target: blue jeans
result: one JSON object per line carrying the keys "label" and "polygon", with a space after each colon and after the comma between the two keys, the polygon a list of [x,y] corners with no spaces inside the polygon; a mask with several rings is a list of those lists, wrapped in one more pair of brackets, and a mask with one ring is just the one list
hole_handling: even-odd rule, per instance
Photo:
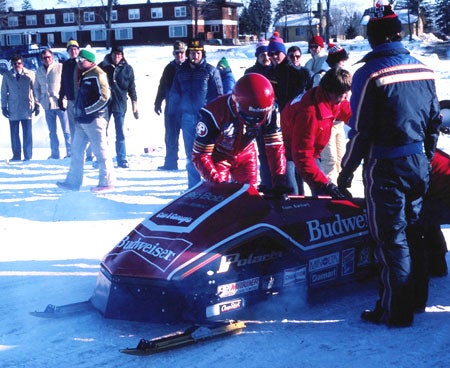
{"label": "blue jeans", "polygon": [[287,160],[286,165],[286,173],[288,182],[288,186],[292,188],[293,189],[292,194],[297,195],[304,195],[303,179],[301,177],[298,173],[294,162],[289,160]]}
{"label": "blue jeans", "polygon": [[83,181],[85,152],[89,143],[97,160],[99,171],[99,177],[98,186],[108,186],[113,185],[115,179],[113,162],[109,154],[109,150],[106,132],[108,122],[102,118],[97,118],[88,124],[76,124],[75,129],[75,133],[72,142],[72,153],[69,171],[65,181],[67,184],[75,189],[79,189]]}
{"label": "blue jeans", "polygon": [[[125,112],[113,111],[109,113],[109,122],[111,121],[111,114],[114,118],[115,132],[116,136],[115,145],[117,161],[118,164],[123,163],[126,159],[126,149],[124,131],[124,124]],[[109,128],[109,123],[108,125]]]}
{"label": "blue jeans", "polygon": [[19,129],[20,125],[22,126],[23,140],[23,152],[25,160],[30,160],[32,157],[33,140],[32,139],[32,119],[25,119],[21,120],[9,120],[10,126],[10,132],[11,144],[13,155],[13,159],[20,160],[21,158],[22,145],[20,137]]}
{"label": "blue jeans", "polygon": [[262,134],[257,134],[256,141],[258,149],[259,168],[260,176],[260,186],[266,189],[272,189],[272,178],[267,158],[265,148],[264,138]]}
{"label": "blue jeans", "polygon": [[71,136],[68,117],[67,112],[59,109],[53,109],[51,110],[45,110],[45,115],[47,124],[49,131],[51,154],[51,158],[60,158],[59,145],[59,141],[57,133],[57,118],[59,119],[65,142],[66,153],[67,157],[71,155]]}
{"label": "blue jeans", "polygon": [[180,126],[180,118],[179,114],[173,114],[165,113],[164,119],[165,131],[165,139],[166,153],[165,157],[164,166],[171,168],[177,168],[178,164],[179,136],[181,127]]}
{"label": "blue jeans", "polygon": [[193,187],[200,182],[201,178],[200,175],[192,162],[192,154],[195,137],[196,130],[197,116],[193,114],[183,113],[181,119],[181,128],[182,130],[185,149],[186,159],[186,167],[188,178],[188,189]]}

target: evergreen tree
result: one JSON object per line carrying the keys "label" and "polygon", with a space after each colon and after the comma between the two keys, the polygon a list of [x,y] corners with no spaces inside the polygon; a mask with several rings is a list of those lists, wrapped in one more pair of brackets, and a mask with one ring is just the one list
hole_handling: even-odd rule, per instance
{"label": "evergreen tree", "polygon": [[0,0],[0,12],[6,12],[7,10],[7,0]]}
{"label": "evergreen tree", "polygon": [[23,0],[22,4],[22,8],[20,8],[24,11],[27,10],[33,10],[32,4],[31,4],[30,0]]}
{"label": "evergreen tree", "polygon": [[240,17],[240,21],[239,25],[241,33],[256,34],[266,33],[271,25],[271,19],[272,13],[270,0],[251,0],[247,8],[244,7]]}
{"label": "evergreen tree", "polygon": [[303,13],[308,11],[308,7],[305,1],[306,0],[279,0],[278,4],[275,9],[275,21],[277,21],[283,17],[290,14],[296,14]]}
{"label": "evergreen tree", "polygon": [[434,25],[437,31],[446,35],[450,35],[450,0],[436,0],[436,3],[434,7]]}

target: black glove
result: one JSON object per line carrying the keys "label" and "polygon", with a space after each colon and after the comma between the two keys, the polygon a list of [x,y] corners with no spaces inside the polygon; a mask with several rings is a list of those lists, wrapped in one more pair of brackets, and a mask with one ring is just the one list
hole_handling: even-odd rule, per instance
{"label": "black glove", "polygon": [[159,115],[163,112],[162,111],[161,105],[155,105],[154,110],[157,115]]}
{"label": "black glove", "polygon": [[9,114],[8,108],[4,107],[2,109],[2,114],[7,118],[9,118],[10,115]]}
{"label": "black glove", "polygon": [[349,198],[352,198],[352,194],[346,189],[351,187],[352,180],[353,178],[353,174],[350,175],[346,175],[341,172],[338,177],[337,180],[337,185],[340,191]]}
{"label": "black glove", "polygon": [[38,104],[35,104],[34,110],[33,111],[35,116],[38,116],[40,112],[40,108]]}
{"label": "black glove", "polygon": [[275,175],[273,178],[273,184],[272,189],[270,189],[268,194],[274,197],[275,198],[282,198],[286,197],[286,195],[293,192],[293,188],[289,187],[286,175]]}
{"label": "black glove", "polygon": [[61,111],[66,111],[66,109],[64,105],[64,101],[63,98],[59,98],[58,101],[58,106]]}
{"label": "black glove", "polygon": [[329,183],[325,185],[324,190],[323,188],[324,193],[328,195],[334,199],[345,199],[350,198],[343,193],[340,190],[336,185],[331,182],[329,182]]}

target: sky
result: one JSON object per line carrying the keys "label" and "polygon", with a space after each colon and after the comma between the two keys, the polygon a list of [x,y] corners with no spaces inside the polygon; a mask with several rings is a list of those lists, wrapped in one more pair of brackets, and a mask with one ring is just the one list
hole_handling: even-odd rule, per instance
{"label": "sky", "polygon": [[[6,160],[11,157],[8,122],[0,115],[0,300],[0,360],[2,368],[123,368],[159,367],[226,368],[233,366],[251,368],[376,368],[385,367],[408,368],[446,368],[450,359],[450,276],[432,279],[426,312],[417,316],[413,327],[406,329],[393,329],[363,323],[358,316],[363,309],[372,308],[377,296],[375,280],[354,284],[346,289],[329,290],[316,300],[307,301],[296,295],[289,297],[283,293],[249,310],[244,319],[248,326],[241,334],[143,358],[119,354],[119,348],[135,347],[141,338],[148,339],[186,329],[187,324],[142,323],[107,319],[94,312],[59,319],[47,320],[31,316],[29,312],[44,309],[47,304],[61,305],[86,300],[92,295],[101,260],[123,237],[148,216],[179,196],[187,187],[186,171],[162,172],[155,169],[163,163],[163,118],[153,112],[153,103],[162,70],[171,58],[170,46],[125,47],[125,56],[135,70],[140,120],[135,120],[129,111],[126,116],[126,139],[131,169],[116,171],[118,179],[115,190],[94,196],[88,188],[97,184],[98,171],[87,164],[84,184],[80,192],[63,192],[54,183],[64,179],[68,169],[69,160],[46,160],[50,153],[48,135],[43,113],[33,119],[34,152],[33,160],[27,163],[7,164]],[[228,59],[236,78],[242,76],[245,69],[254,63],[254,45],[236,47],[207,47],[208,61],[215,66],[223,55]],[[427,55],[420,42],[406,43],[412,54],[436,70],[438,97],[450,100],[450,61],[439,60],[435,54]],[[367,41],[349,41],[342,44],[350,51],[349,70],[354,71],[356,62],[368,51]],[[362,180],[356,174],[351,190],[355,196],[362,196]],[[439,147],[450,149],[450,138],[440,136]],[[305,43],[299,43],[304,51],[302,59],[303,65],[309,58]],[[450,225],[443,225],[443,231],[450,245]],[[99,61],[104,57],[105,49],[94,49]],[[112,131],[109,146],[114,147]],[[184,157],[178,166],[184,167]]]}

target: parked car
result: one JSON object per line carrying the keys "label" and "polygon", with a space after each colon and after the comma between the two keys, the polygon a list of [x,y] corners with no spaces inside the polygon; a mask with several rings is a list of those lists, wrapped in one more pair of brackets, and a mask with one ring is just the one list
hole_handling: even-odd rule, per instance
{"label": "parked car", "polygon": [[[20,54],[23,59],[25,68],[26,68],[35,72],[42,63],[40,56],[41,51],[48,47],[34,45],[34,46],[6,47],[0,47],[0,74],[2,75],[11,68],[10,59],[12,55],[16,54]],[[68,59],[68,55],[64,52],[53,51],[54,55],[54,60],[62,62]]]}

